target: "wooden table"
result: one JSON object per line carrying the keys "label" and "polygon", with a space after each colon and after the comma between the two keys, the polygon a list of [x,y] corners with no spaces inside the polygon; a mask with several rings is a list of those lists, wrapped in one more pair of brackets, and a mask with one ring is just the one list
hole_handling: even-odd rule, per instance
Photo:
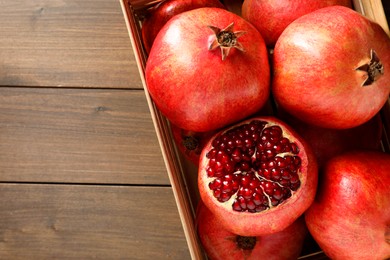
{"label": "wooden table", "polygon": [[115,0],[8,0],[0,2],[0,259],[61,259],[65,258],[86,259],[190,259],[182,227],[138,73],[119,1]]}

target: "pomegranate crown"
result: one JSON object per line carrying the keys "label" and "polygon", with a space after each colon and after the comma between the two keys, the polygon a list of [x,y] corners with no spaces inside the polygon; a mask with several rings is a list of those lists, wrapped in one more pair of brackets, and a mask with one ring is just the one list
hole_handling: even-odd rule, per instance
{"label": "pomegranate crown", "polygon": [[372,48],[370,51],[370,58],[369,62],[362,65],[356,68],[355,70],[363,71],[367,73],[367,78],[363,81],[362,86],[366,86],[370,85],[377,80],[380,76],[384,74],[384,67],[375,51]]}
{"label": "pomegranate crown", "polygon": [[235,48],[241,51],[245,51],[242,45],[239,41],[238,43],[238,38],[242,36],[247,32],[243,31],[233,31],[234,23],[234,22],[230,23],[227,27],[223,29],[217,28],[219,27],[209,25],[208,27],[215,33],[215,37],[209,46],[209,50],[213,50],[219,47],[221,49],[222,59],[223,60],[225,60],[229,53],[231,48]]}

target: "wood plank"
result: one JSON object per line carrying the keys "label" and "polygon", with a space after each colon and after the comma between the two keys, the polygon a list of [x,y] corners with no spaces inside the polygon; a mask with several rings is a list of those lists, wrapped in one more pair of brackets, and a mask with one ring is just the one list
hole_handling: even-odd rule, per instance
{"label": "wood plank", "polygon": [[75,89],[53,88],[0,88],[0,181],[7,182],[54,182],[77,183],[155,184],[170,185],[149,111],[145,99],[143,90]]}
{"label": "wood plank", "polygon": [[13,86],[46,86],[69,87],[118,88],[143,88],[139,76],[119,1],[115,0],[49,0],[37,0],[33,1],[15,0],[0,1],[0,85]]}
{"label": "wood plank", "polygon": [[143,187],[68,185],[26,185],[0,184],[0,194],[1,198],[0,209],[0,259],[170,259],[190,259],[189,254],[176,206],[174,202],[171,187]]}

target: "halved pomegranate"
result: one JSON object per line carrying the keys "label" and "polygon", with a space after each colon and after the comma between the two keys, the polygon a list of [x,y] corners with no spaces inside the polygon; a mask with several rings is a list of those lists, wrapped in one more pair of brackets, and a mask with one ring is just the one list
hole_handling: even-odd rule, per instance
{"label": "halved pomegranate", "polygon": [[200,195],[202,200],[228,230],[236,234],[246,236],[256,236],[274,233],[283,230],[301,216],[314,200],[317,184],[318,172],[315,157],[309,145],[293,130],[283,122],[273,117],[256,117],[244,121],[216,134],[204,148],[200,157],[198,184]]}

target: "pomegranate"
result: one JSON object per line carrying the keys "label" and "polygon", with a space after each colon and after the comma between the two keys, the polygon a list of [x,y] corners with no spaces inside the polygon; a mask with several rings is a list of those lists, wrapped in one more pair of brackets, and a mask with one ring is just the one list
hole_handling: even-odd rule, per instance
{"label": "pomegranate", "polygon": [[333,6],[320,9],[303,16],[294,21],[283,31],[274,48],[274,75],[272,85],[272,92],[278,105],[293,115],[308,123],[327,128],[343,129],[355,127],[368,121],[382,108],[389,96],[390,90],[390,73],[386,72],[386,68],[390,68],[390,39],[381,27],[353,10],[342,6]]}
{"label": "pomegranate", "polygon": [[172,135],[176,145],[181,153],[183,154],[186,159],[190,161],[198,167],[200,155],[203,148],[208,141],[215,133],[214,131],[210,132],[195,132],[182,129],[170,123]]}
{"label": "pomegranate", "polygon": [[217,8],[199,8],[176,15],[163,27],[155,40],[146,64],[145,76],[148,90],[157,107],[171,122],[181,128],[196,132],[206,132],[218,129],[243,119],[260,110],[268,99],[270,90],[270,71],[266,46],[259,32],[248,22],[239,16],[223,9]]}
{"label": "pomegranate", "polygon": [[332,129],[319,127],[314,125],[308,124],[290,115],[284,111],[278,111],[278,116],[287,123],[311,145],[313,151],[316,156],[319,167],[321,167],[331,158],[344,152],[357,149],[380,150],[381,148],[382,127],[383,127],[381,118],[379,113],[367,122],[362,125],[348,129]]}
{"label": "pomegranate", "polygon": [[293,223],[311,204],[315,196],[317,181],[317,164],[310,147],[288,125],[273,117],[256,117],[244,121],[219,132],[206,145],[201,153],[198,174],[198,186],[201,199],[225,227],[230,232],[243,236],[256,236],[274,233],[283,230]]}
{"label": "pomegranate", "polygon": [[154,40],[159,32],[163,26],[169,19],[178,14],[186,11],[202,7],[213,7],[224,8],[224,5],[218,0],[166,0],[161,2],[149,10],[144,19],[142,25],[141,32],[145,50],[149,53]]}
{"label": "pomegranate", "polygon": [[234,260],[241,259],[252,260],[293,260],[297,259],[301,252],[304,240],[307,234],[307,229],[303,217],[298,218],[295,222],[282,231],[273,234],[261,236],[240,236],[226,230],[220,222],[203,203],[200,203],[197,210],[196,223],[197,229],[200,240],[210,260]]}
{"label": "pomegranate", "polygon": [[390,155],[382,152],[372,151],[353,151],[338,156],[328,161],[322,174],[315,201],[305,214],[306,223],[310,232],[326,255],[335,260],[340,259],[344,260],[353,259],[381,260],[390,258]]}
{"label": "pomegranate", "polygon": [[304,15],[324,7],[336,5],[342,5],[350,8],[352,7],[351,0],[244,0],[242,7],[242,16],[249,21],[259,30],[268,46],[273,47],[282,32],[291,22]]}

